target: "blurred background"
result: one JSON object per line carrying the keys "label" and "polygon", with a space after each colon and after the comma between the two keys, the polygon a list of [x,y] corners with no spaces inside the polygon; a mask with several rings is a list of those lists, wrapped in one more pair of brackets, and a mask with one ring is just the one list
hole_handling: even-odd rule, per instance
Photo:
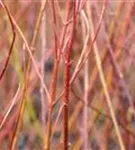
{"label": "blurred background", "polygon": [[[69,105],[68,103],[69,113],[68,121],[69,127],[69,149],[76,150],[90,148],[94,150],[119,150],[120,146],[114,126],[106,98],[98,69],[94,50],[96,49],[99,54],[105,80],[119,129],[124,145],[127,150],[131,150],[135,149],[135,96],[134,92],[135,88],[135,35],[135,14],[134,10],[135,6],[135,1],[117,0],[109,0],[105,6],[103,1],[92,0],[88,1],[80,0],[80,3],[76,0],[76,5],[78,5],[78,11],[76,17],[75,31],[73,37],[73,45],[72,47],[70,77],[73,77],[78,62],[82,58],[83,65],[79,69],[74,80],[71,82],[70,90]],[[31,0],[3,0],[23,34],[32,52],[35,64],[31,60],[26,44],[15,26],[15,31],[16,35],[10,59],[3,77],[0,81],[0,118],[1,122],[0,135],[0,150],[9,149],[15,129],[22,99],[25,99],[25,108],[22,119],[20,130],[17,139],[16,149],[23,150],[38,150],[43,149],[44,139],[47,133],[47,127],[49,107],[48,98],[43,89],[43,85],[35,69],[35,65],[39,71],[50,94],[51,94],[52,79],[58,80],[55,89],[56,95],[54,101],[51,126],[52,126],[51,147],[52,150],[60,150],[63,140],[63,115],[62,111],[63,107],[63,96],[60,96],[64,89],[65,73],[64,75],[65,63],[64,56],[67,52],[68,42],[71,33],[73,14],[73,5],[70,6],[70,12],[68,26],[61,46],[61,42],[63,31],[66,25],[67,1],[59,0],[52,1],[48,0],[43,8],[43,1]],[[11,46],[13,35],[10,20],[6,12],[0,4],[0,73],[6,61]],[[62,49],[62,54],[58,67],[57,78],[54,77],[54,68],[56,61],[56,45]],[[26,89],[25,97],[23,97],[23,84],[27,83],[26,78],[29,80]],[[27,75],[27,67],[30,58],[31,67]],[[2,123],[3,119],[6,115],[8,110],[10,111],[3,124]],[[97,31],[101,19],[102,19],[99,32]],[[92,43],[97,32],[96,40]],[[36,25],[39,20],[39,26]],[[35,34],[37,37],[33,40]],[[103,16],[101,16],[103,11]]]}

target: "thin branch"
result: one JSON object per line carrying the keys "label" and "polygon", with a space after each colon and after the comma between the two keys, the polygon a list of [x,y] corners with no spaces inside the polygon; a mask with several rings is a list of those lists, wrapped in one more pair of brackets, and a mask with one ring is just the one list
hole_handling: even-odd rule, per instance
{"label": "thin branch", "polygon": [[[54,123],[52,130],[52,135],[53,135],[58,122],[61,114],[63,110],[63,104],[60,108]],[[52,138],[52,137],[51,136],[51,138]]]}
{"label": "thin branch", "polygon": [[[69,42],[69,43],[66,56],[65,58],[66,64],[65,62],[66,67],[65,65],[64,78],[65,76],[64,83],[64,93],[63,106],[64,104],[63,113],[64,120],[63,125],[64,135],[63,139],[64,145],[64,150],[67,150],[68,148],[68,133],[69,135],[68,128],[68,112],[69,98],[70,82],[70,75],[71,63],[71,59],[72,49],[74,38],[75,31],[76,19],[76,1],[74,0],[73,3],[73,14],[74,12],[73,17],[74,15],[73,20],[73,24],[71,38]],[[70,6],[71,5],[71,1],[70,0],[68,1],[69,3],[68,5]]]}
{"label": "thin branch", "polygon": [[16,103],[17,100],[19,95],[21,86],[19,85],[14,97],[13,98],[11,101],[11,103],[9,107],[6,111],[4,116],[0,124],[0,130],[1,130],[5,123],[5,122],[7,119],[11,111]]}
{"label": "thin branch", "polygon": [[34,66],[36,72],[43,85],[45,91],[47,95],[48,101],[50,101],[51,100],[49,90],[48,92],[47,86],[46,86],[42,77],[38,69],[37,64],[34,58],[29,45],[23,33],[20,28],[16,22],[14,18],[12,18],[14,24],[16,29],[20,35],[24,42],[26,46],[26,48],[29,54]]}
{"label": "thin branch", "polygon": [[[89,66],[88,66],[89,64],[87,59],[85,63],[84,80],[84,105],[83,114],[84,130],[83,135],[84,133],[84,149],[89,149],[88,138],[88,88],[89,84],[88,86],[89,80]],[[90,32],[88,19],[84,11],[82,9],[81,13],[82,19],[82,29],[83,33],[84,49],[86,52],[87,48],[86,50],[88,42],[90,36]],[[86,40],[85,38],[86,36]]]}
{"label": "thin branch", "polygon": [[[12,20],[16,29],[22,38],[26,46],[26,48],[30,56],[29,58],[28,56],[28,60],[26,64],[27,65],[25,77],[25,81],[23,87],[23,93],[22,98],[20,102],[19,113],[17,119],[17,121],[14,134],[13,135],[11,144],[10,149],[13,150],[14,150],[16,145],[18,134],[19,136],[20,129],[22,122],[22,118],[24,113],[25,107],[26,94],[29,78],[29,73],[31,66],[31,61],[30,61],[31,59],[33,63],[36,71],[43,85],[43,86],[48,98],[48,102],[50,99],[50,95],[47,88],[41,75],[37,67],[37,65],[33,56],[33,54],[30,48],[24,35],[23,34],[23,33],[19,27],[15,20],[12,16],[11,14],[11,16]],[[34,46],[37,34],[37,31],[36,30],[34,36],[33,38],[32,43],[31,45],[33,51],[33,46]],[[42,15],[39,14],[39,20],[41,20]],[[40,25],[39,24],[37,21],[36,27]],[[45,0],[44,2],[44,7],[46,3],[46,2]],[[43,5],[41,5],[41,9],[42,11],[42,7]],[[42,13],[42,12],[43,11],[39,12]],[[38,28],[35,29],[37,30]]]}
{"label": "thin branch", "polygon": [[[113,123],[112,120],[111,116],[109,114],[102,112],[100,112],[102,111],[98,109],[100,108],[97,108],[91,104],[90,107],[92,110],[98,113],[108,119]],[[81,106],[80,105],[80,110],[77,111],[79,111],[78,114],[75,115],[78,116],[78,115],[81,110],[83,106],[84,101],[81,97],[80,98],[72,87],[71,86],[71,91],[72,91],[76,99],[77,99],[81,102],[80,103],[78,102]],[[118,121],[119,125],[126,131],[130,134],[135,138],[135,133],[128,128],[124,126],[122,122],[121,123],[119,119]],[[76,108],[78,106],[77,104]],[[76,111],[77,110],[73,111],[76,112]]]}
{"label": "thin branch", "polygon": [[[106,81],[105,82],[105,78],[102,65],[100,56],[97,46],[96,41],[94,44],[94,53],[96,61],[96,64],[98,69],[101,82],[103,87],[104,93],[106,97],[107,102],[110,112],[114,126],[116,132],[116,136],[117,135],[120,147],[123,150],[125,150],[125,148],[122,138],[119,127],[118,128],[118,123],[116,118],[113,106],[109,93]],[[94,28],[93,23],[94,22],[90,21],[91,31],[91,36],[94,37]],[[103,6],[104,4],[104,10],[105,12],[106,4],[106,0],[105,0]],[[91,17],[92,17],[91,12],[91,11],[89,12]],[[105,13],[100,14],[102,15]]]}
{"label": "thin branch", "polygon": [[[40,63],[41,69],[41,75],[44,81],[45,75],[43,74],[45,74],[44,70],[44,66],[45,62],[44,58],[46,46],[46,21],[45,23],[46,19],[46,15],[44,14],[43,13],[41,28],[41,59]],[[46,122],[45,118],[46,114],[46,106],[45,101],[44,88],[42,84],[42,83],[41,81],[40,88],[41,102],[41,117],[43,129],[44,132],[45,130],[45,126]]]}
{"label": "thin branch", "polygon": [[[81,55],[77,64],[74,70],[74,72],[71,77],[70,81],[70,85],[73,83],[76,78],[77,74],[80,72],[84,65],[86,60],[87,60],[90,54],[93,47],[94,43],[95,42],[99,32],[101,25],[103,17],[104,11],[105,8],[103,6],[100,18],[98,24],[97,29],[96,29],[94,37],[93,37],[89,47],[87,48],[89,49],[87,53],[85,54],[85,50],[84,48],[83,48]],[[62,91],[55,102],[54,101],[54,106],[60,98],[64,95],[64,91]],[[84,53],[85,55],[85,56],[84,58]],[[85,43],[84,45],[86,45]]]}
{"label": "thin branch", "polygon": [[5,62],[2,70],[0,74],[0,82],[3,77],[5,73],[10,59],[13,48],[15,41],[16,36],[14,24],[10,13],[8,10],[7,6],[5,5],[3,1],[0,1],[0,3],[5,10],[7,14],[10,21],[10,23],[12,28],[12,32],[13,36],[11,44],[9,50],[8,55]]}

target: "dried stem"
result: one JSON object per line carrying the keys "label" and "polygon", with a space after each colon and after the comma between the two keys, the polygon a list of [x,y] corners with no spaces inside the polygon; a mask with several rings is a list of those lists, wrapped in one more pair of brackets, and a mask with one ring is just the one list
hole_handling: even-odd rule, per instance
{"label": "dried stem", "polygon": [[[56,88],[57,90],[56,86],[57,82],[58,68],[61,57],[61,53],[64,42],[65,37],[67,29],[67,25],[66,24],[63,28],[61,36],[59,48],[57,47],[58,41],[56,34],[55,35],[55,62],[53,72],[51,87],[51,100],[49,104],[48,120],[47,125],[47,135],[45,141],[44,148],[45,150],[49,150],[50,148],[50,142],[51,138],[50,138],[52,135],[51,136],[52,132],[52,114],[54,105],[53,105],[55,100],[56,94]],[[56,17],[54,6],[54,2],[52,2],[53,18],[53,20],[56,28]],[[70,7],[67,8],[66,20],[68,20],[69,16],[70,9],[69,11],[69,9]]]}
{"label": "dried stem", "polygon": [[[118,137],[119,144],[121,149],[125,150],[125,148],[121,135],[118,125],[118,123],[115,115],[114,110],[111,99],[109,93],[105,79],[103,71],[103,69],[100,56],[97,46],[96,41],[94,44],[94,52],[97,66],[99,73],[100,79],[104,90],[104,94],[105,94],[108,105],[112,119],[115,129],[117,137]],[[91,35],[93,39],[94,36],[94,28],[93,23],[94,22],[90,21],[91,29]],[[103,6],[104,8],[102,12],[106,11],[105,10],[106,1],[104,1],[104,6]],[[91,17],[92,17],[91,12],[89,12]],[[101,13],[102,16],[105,13]]]}
{"label": "dried stem", "polygon": [[44,147],[45,150],[49,150],[51,145],[52,129],[52,119],[53,107],[53,103],[55,100],[57,89],[57,82],[58,70],[60,59],[60,55],[58,55],[58,45],[57,47],[58,41],[55,30],[57,27],[56,16],[55,7],[54,7],[55,5],[53,0],[51,3],[50,1],[52,8],[53,19],[54,27],[54,31],[55,47],[55,56],[54,65],[52,79],[50,90],[51,96],[51,100],[49,104],[48,117],[47,126],[46,130],[47,134],[45,138]]}
{"label": "dried stem", "polygon": [[16,103],[17,100],[19,96],[20,88],[20,84],[16,92],[14,97],[11,101],[11,103],[9,107],[8,107],[2,120],[0,124],[0,131],[3,126],[4,126],[5,122],[7,119],[11,111]]}
{"label": "dried stem", "polygon": [[[89,75],[89,62],[90,61],[86,60],[84,70],[85,70],[84,73],[84,107],[83,112],[84,130],[84,149],[89,149],[88,138],[88,91]],[[83,33],[84,49],[83,47],[84,51],[86,51],[87,46],[90,35],[89,28],[89,24],[88,20],[84,11],[82,9],[81,13],[82,17],[82,29]],[[85,38],[86,36],[86,40]]]}
{"label": "dried stem", "polygon": [[[14,19],[10,13],[10,17],[11,16],[13,22],[16,29],[19,33],[24,41],[25,44],[29,54],[30,54],[30,58],[29,56],[27,63],[26,61],[26,67],[27,65],[26,69],[25,80],[23,88],[23,93],[22,98],[20,103],[19,112],[16,125],[15,132],[14,132],[10,148],[12,150],[14,150],[16,145],[18,134],[19,136],[20,127],[21,129],[22,120],[25,108],[25,104],[27,89],[29,81],[29,72],[31,67],[31,63],[30,60],[32,59],[33,63],[34,61],[34,66],[36,69],[37,73],[39,76],[43,84],[45,91],[47,92],[48,100],[50,100],[50,96],[48,91],[45,85],[41,75],[38,70],[34,59],[31,51],[28,45],[27,41],[24,36],[21,30]],[[35,34],[34,34],[31,46],[33,49],[34,43],[35,45],[35,40],[37,35],[35,35],[39,32],[36,31],[38,29],[39,23],[41,19],[43,11],[44,6],[45,8],[46,1],[44,1],[44,2],[41,6],[41,10],[39,16],[36,28],[35,30]]]}
{"label": "dried stem", "polygon": [[[46,46],[46,21],[45,23],[46,16],[47,15],[43,14],[41,26],[41,39],[42,37],[41,42],[41,46],[42,44],[41,49],[41,63],[40,61],[41,69],[41,74],[43,81],[45,77],[44,73],[45,74],[44,70],[44,66],[45,62],[44,58]],[[42,82],[41,83],[40,88],[41,102],[41,117],[43,129],[43,131],[45,131],[46,119],[45,121],[46,111],[45,97],[44,88]]]}

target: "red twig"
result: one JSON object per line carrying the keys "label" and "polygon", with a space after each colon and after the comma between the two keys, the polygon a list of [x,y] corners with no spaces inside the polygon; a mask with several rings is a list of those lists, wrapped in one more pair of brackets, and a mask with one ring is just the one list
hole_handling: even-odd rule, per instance
{"label": "red twig", "polygon": [[[69,46],[67,50],[67,54],[65,58],[66,59],[65,74],[64,72],[65,77],[64,90],[64,105],[63,108],[64,106],[63,110],[64,120],[63,126],[64,130],[64,150],[67,150],[68,148],[68,108],[69,98],[70,82],[70,73],[71,63],[71,59],[72,49],[74,36],[75,28],[76,20],[75,22],[75,18],[76,12],[75,14],[76,8],[76,1],[73,2],[74,8],[73,7],[74,11],[73,26],[70,42],[69,40]],[[69,0],[69,5],[71,4]]]}
{"label": "red twig", "polygon": [[2,78],[3,77],[8,65],[10,58],[13,48],[15,41],[16,36],[14,24],[12,20],[12,17],[7,7],[2,0],[0,3],[7,13],[9,19],[11,24],[13,36],[11,44],[9,50],[8,55],[6,59],[5,63],[2,70],[0,74],[0,82]]}

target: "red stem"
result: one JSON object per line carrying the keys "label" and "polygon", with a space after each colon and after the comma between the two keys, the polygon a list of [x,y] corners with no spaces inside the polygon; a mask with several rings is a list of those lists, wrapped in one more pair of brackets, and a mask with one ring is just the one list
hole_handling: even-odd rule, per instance
{"label": "red stem", "polygon": [[5,2],[1,2],[1,4],[7,13],[9,19],[11,24],[13,36],[12,40],[8,54],[7,58],[6,59],[5,63],[2,70],[0,74],[0,82],[2,78],[3,77],[8,65],[9,61],[13,48],[15,41],[16,36],[15,31],[14,23],[13,23],[11,15],[7,7],[4,3]]}
{"label": "red stem", "polygon": [[[76,21],[75,23],[75,18],[76,12],[75,14],[76,8],[76,1],[73,2],[74,8],[73,7],[74,11],[74,14],[73,25],[71,38],[69,42],[69,46],[67,50],[67,54],[65,60],[66,58],[65,74],[65,78],[64,82],[65,80],[64,87],[64,101],[63,114],[64,120],[63,124],[64,132],[64,150],[67,150],[68,148],[68,108],[69,98],[70,82],[70,76],[71,60],[72,49],[73,43],[75,28]],[[69,5],[71,4],[69,0],[69,4],[70,3]]]}

